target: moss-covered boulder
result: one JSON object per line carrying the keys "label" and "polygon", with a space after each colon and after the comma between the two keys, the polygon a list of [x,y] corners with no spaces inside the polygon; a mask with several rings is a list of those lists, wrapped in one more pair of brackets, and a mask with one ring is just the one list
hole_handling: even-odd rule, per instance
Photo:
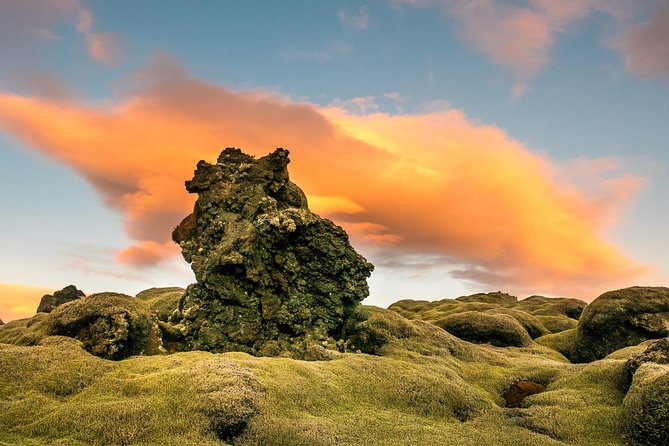
{"label": "moss-covered boulder", "polygon": [[549,332],[538,318],[529,313],[511,308],[499,308],[486,310],[484,312],[488,314],[507,315],[514,319],[523,326],[532,339],[534,339],[549,333]]}
{"label": "moss-covered boulder", "polygon": [[622,407],[624,427],[623,431],[630,442],[638,445],[669,446],[669,365],[663,365],[651,363],[647,363],[640,366],[634,375],[631,387],[623,401]]}
{"label": "moss-covered boulder", "polygon": [[53,295],[48,294],[43,296],[37,309],[38,314],[39,312],[49,313],[59,306],[68,302],[85,297],[83,291],[79,290],[73,285],[69,285],[58,291],[55,291]]}
{"label": "moss-covered boulder", "polygon": [[531,343],[531,339],[527,332],[520,323],[510,316],[502,314],[490,314],[473,311],[464,312],[453,314],[435,322],[436,325],[442,328],[458,338],[471,342],[478,343],[488,343],[495,346],[502,347],[508,347],[513,346],[518,347],[525,346]]}
{"label": "moss-covered boulder", "polygon": [[147,307],[133,297],[118,293],[98,293],[60,306],[50,313],[48,317],[32,325],[34,331],[44,336],[67,336],[81,341],[87,351],[102,358],[119,360],[132,355],[147,354],[159,354],[162,350],[161,336],[155,319]]}
{"label": "moss-covered boulder", "polygon": [[573,360],[579,362],[588,362],[602,358],[612,352],[621,348],[637,344],[649,339],[656,339],[669,336],[669,288],[659,287],[633,287],[625,289],[604,293],[585,308],[578,324],[573,356]]}
{"label": "moss-covered boulder", "polygon": [[345,230],[309,211],[306,197],[300,188],[288,179],[288,151],[281,149],[257,160],[235,148],[223,150],[215,165],[199,161],[193,180],[186,182],[187,191],[199,194],[194,211],[173,231],[173,239],[181,246],[184,257],[191,264],[198,283],[188,287],[172,320],[184,335],[190,348],[214,351],[241,351],[258,355],[287,355],[298,356],[315,344],[322,344],[340,336],[345,322],[368,293],[367,278],[374,267],[352,249]]}

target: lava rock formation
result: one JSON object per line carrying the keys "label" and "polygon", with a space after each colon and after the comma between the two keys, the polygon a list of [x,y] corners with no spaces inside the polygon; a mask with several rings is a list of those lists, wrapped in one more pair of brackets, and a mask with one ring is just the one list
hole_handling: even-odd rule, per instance
{"label": "lava rock formation", "polygon": [[214,351],[242,351],[258,355],[308,357],[324,347],[341,347],[342,328],[368,293],[367,279],[374,267],[351,247],[346,231],[332,222],[309,211],[306,197],[300,188],[288,179],[288,150],[280,149],[258,160],[238,149],[227,148],[220,155],[216,164],[199,161],[193,180],[186,182],[187,191],[199,194],[193,211],[174,229],[173,238],[181,247],[184,258],[191,263],[198,283],[189,286],[170,320],[184,336],[187,348]]}

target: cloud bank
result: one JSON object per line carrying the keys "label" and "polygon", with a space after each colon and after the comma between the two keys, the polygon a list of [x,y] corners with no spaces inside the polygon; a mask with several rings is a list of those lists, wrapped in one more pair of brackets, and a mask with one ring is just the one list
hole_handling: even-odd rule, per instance
{"label": "cloud bank", "polygon": [[487,288],[595,297],[601,290],[629,284],[646,271],[600,235],[602,229],[615,221],[616,210],[640,183],[635,178],[609,176],[599,180],[587,170],[601,165],[581,159],[581,169],[588,173],[587,188],[564,178],[558,165],[533,153],[498,128],[473,123],[459,110],[436,111],[419,115],[351,114],[340,108],[293,102],[264,91],[236,91],[189,77],[184,70],[164,60],[135,78],[140,84],[131,94],[112,105],[93,105],[6,93],[0,94],[0,128],[35,150],[75,170],[95,188],[108,206],[122,214],[126,232],[136,243],[116,254],[119,261],[138,266],[150,266],[179,253],[170,240],[171,229],[192,210],[194,197],[187,194],[183,184],[199,159],[213,161],[224,146],[239,147],[258,156],[280,147],[291,149],[291,177],[307,192],[313,209],[334,219],[350,232],[355,244],[367,253],[382,255],[385,263],[401,265],[404,258],[422,256],[453,265],[453,275]]}

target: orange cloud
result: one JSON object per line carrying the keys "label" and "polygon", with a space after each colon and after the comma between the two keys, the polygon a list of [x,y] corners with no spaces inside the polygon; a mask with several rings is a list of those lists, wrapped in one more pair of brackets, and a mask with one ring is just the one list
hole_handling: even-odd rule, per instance
{"label": "orange cloud", "polygon": [[94,106],[0,93],[0,128],[42,153],[73,168],[95,187],[107,204],[124,215],[126,232],[137,244],[118,253],[118,260],[136,265],[149,265],[177,252],[169,242],[171,229],[192,209],[194,198],[186,193],[183,184],[199,159],[214,160],[221,149],[231,145],[261,156],[279,145],[291,149],[291,177],[305,190],[315,208],[348,228],[355,243],[372,256],[383,255],[382,263],[401,263],[403,256],[424,256],[453,265],[454,275],[483,285],[521,293],[526,291],[594,297],[601,290],[628,284],[646,271],[598,235],[601,228],[615,217],[616,206],[638,186],[638,182],[607,178],[614,187],[593,179],[588,188],[556,179],[561,168],[534,154],[496,128],[471,123],[459,110],[440,111],[414,116],[376,113],[360,117],[337,108],[321,108],[308,104],[297,104],[265,92],[238,92],[186,77],[182,70],[164,67],[162,78],[149,82],[156,70],[147,70],[140,78],[144,85],[129,98],[111,106]]}
{"label": "orange cloud", "polygon": [[33,316],[35,314],[41,298],[44,294],[51,294],[56,290],[52,288],[36,286],[22,284],[0,283],[0,317],[4,322]]}

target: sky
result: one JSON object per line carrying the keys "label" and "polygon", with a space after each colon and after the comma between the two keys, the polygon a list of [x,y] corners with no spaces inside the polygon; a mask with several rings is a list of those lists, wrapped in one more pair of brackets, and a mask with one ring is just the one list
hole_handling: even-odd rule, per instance
{"label": "sky", "polygon": [[5,180],[0,192],[0,318],[5,321],[32,315],[42,294],[73,284],[86,292],[114,291],[132,294],[153,286],[186,286],[195,279],[169,234],[192,209],[194,199],[183,188],[200,158],[213,162],[224,147],[236,147],[260,157],[281,146],[291,151],[290,175],[308,196],[311,209],[347,229],[353,246],[376,266],[365,303],[384,307],[403,298],[434,300],[497,289],[522,297],[534,294],[575,297],[590,301],[605,291],[635,285],[669,284],[669,207],[665,205],[669,181],[669,2],[662,0],[485,0],[256,1],[0,0],[0,176]]}

